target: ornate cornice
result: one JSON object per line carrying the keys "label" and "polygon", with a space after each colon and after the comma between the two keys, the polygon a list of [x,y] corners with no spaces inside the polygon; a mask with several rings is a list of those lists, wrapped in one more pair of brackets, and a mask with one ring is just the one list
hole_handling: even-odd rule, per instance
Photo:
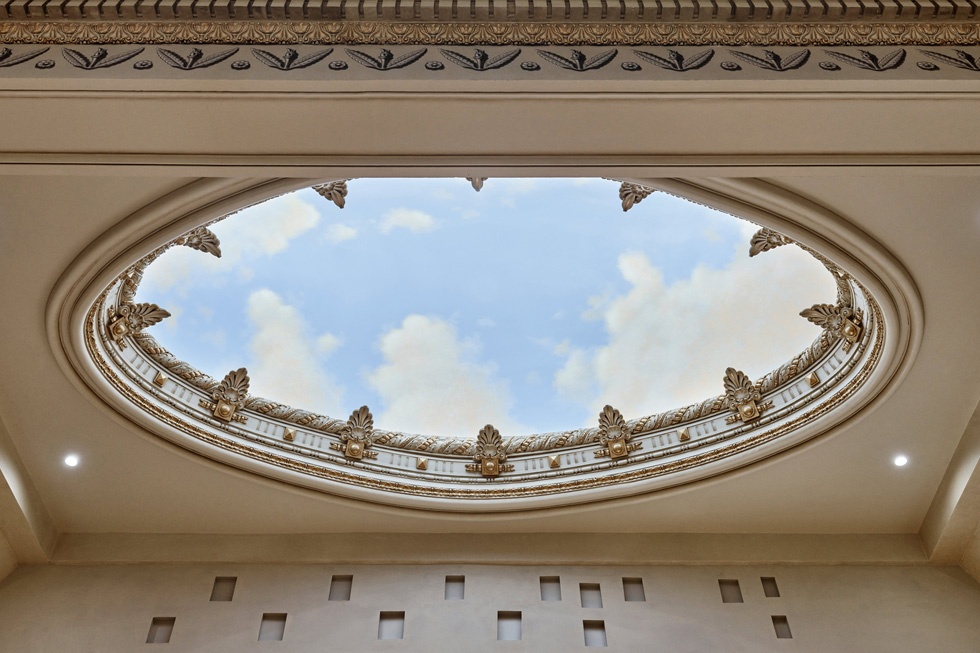
{"label": "ornate cornice", "polygon": [[747,22],[580,22],[456,21],[436,22],[371,20],[133,20],[35,20],[29,19],[0,21],[0,43],[49,44],[158,44],[194,43],[203,44],[462,45],[563,45],[567,46],[610,45],[673,46],[687,45],[830,46],[861,45],[951,45],[966,46],[980,44],[980,22],[940,20],[881,22],[866,20],[850,22],[793,22],[771,21]]}

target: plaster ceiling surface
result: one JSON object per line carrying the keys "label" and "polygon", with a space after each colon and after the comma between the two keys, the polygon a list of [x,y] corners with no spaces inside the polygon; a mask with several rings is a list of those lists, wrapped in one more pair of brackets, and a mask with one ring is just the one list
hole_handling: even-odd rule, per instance
{"label": "plaster ceiling surface", "polygon": [[[0,177],[2,305],[14,308],[0,313],[0,414],[58,529],[70,532],[230,532],[453,531],[774,532],[909,532],[917,529],[980,394],[980,346],[973,337],[980,291],[972,282],[980,273],[978,221],[980,188],[973,177],[855,176],[773,178],[769,180],[826,204],[879,240],[905,265],[923,297],[927,325],[913,369],[892,395],[862,418],[836,433],[741,471],[684,488],[592,507],[490,519],[396,511],[313,494],[243,474],[186,453],[133,430],[71,384],[48,346],[44,320],[46,302],[59,276],[87,245],[141,206],[188,182],[188,178],[131,175],[115,177]],[[81,454],[82,464],[68,471],[60,461],[69,450]],[[890,459],[900,450],[912,459],[907,468],[895,469]]]}

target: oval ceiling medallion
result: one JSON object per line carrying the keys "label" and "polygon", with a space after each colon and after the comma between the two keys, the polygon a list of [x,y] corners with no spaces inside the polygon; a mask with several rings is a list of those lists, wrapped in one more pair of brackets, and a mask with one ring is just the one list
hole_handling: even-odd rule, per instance
{"label": "oval ceiling medallion", "polygon": [[[654,334],[644,343],[644,330],[613,342],[644,277],[664,286],[642,254],[625,252],[609,264],[632,285],[616,293],[615,278],[604,282],[596,266],[562,273],[590,305],[569,307],[597,324],[583,326],[577,317],[567,326],[582,342],[493,333],[493,315],[480,315],[480,298],[500,284],[509,296],[534,283],[534,266],[550,265],[531,253],[528,271],[495,255],[509,237],[505,217],[470,227],[468,245],[433,244],[452,263],[425,265],[440,255],[421,249],[409,272],[395,234],[408,238],[436,230],[442,223],[424,210],[376,209],[377,220],[330,220],[317,251],[364,236],[364,251],[324,253],[323,270],[335,270],[344,285],[304,301],[315,306],[301,314],[282,297],[303,305],[297,267],[282,272],[283,290],[255,289],[246,302],[252,329],[250,342],[223,343],[234,315],[219,336],[189,329],[179,349],[210,348],[209,368],[229,362],[215,377],[172,354],[165,327],[155,325],[172,317],[173,305],[157,306],[140,286],[159,288],[162,276],[206,276],[206,269],[164,262],[173,250],[202,257],[222,257],[219,221],[245,207],[279,195],[273,202],[320,202],[333,213],[358,200],[358,184],[340,180],[313,184],[314,194],[280,196],[291,188],[283,182],[198,194],[177,211],[169,200],[133,219],[183,232],[160,241],[163,231],[97,245],[122,263],[76,271],[75,284],[64,282],[57,331],[72,371],[106,403],[151,434],[220,462],[309,489],[396,506],[460,512],[506,512],[562,506],[648,493],[733,471],[828,433],[880,398],[906,368],[915,348],[915,324],[921,314],[898,265],[833,214],[755,183],[693,184],[676,180],[618,183],[584,181],[576,206],[591,202],[631,212],[636,233],[620,236],[641,251],[656,215],[637,216],[635,208],[660,189],[757,223],[740,265],[747,268],[775,248],[796,248],[825,270],[830,296],[802,298],[795,320],[811,325],[817,337],[763,376],[749,376],[758,347],[714,346],[726,358],[685,354],[692,361],[660,370]],[[429,397],[418,387],[437,377],[453,390],[471,383],[500,391],[497,365],[467,360],[432,368],[442,349],[434,353],[405,333],[420,325],[442,336],[452,351],[483,352],[495,360],[508,355],[526,366],[539,365],[535,346],[557,361],[545,374],[519,367],[523,385],[512,393],[552,407],[548,424],[574,412],[569,430],[531,434],[513,431],[533,419],[534,406],[510,408],[508,401],[470,404],[461,393]],[[650,399],[623,390],[706,373],[716,380],[708,398],[646,415]],[[287,221],[272,234],[257,233],[251,250],[237,238],[224,253],[242,276],[254,274],[248,257],[281,250],[304,230],[304,207],[293,204]],[[455,339],[455,321],[407,313],[399,302],[427,274],[437,282],[414,299],[432,313],[437,288],[459,289],[458,304],[438,305],[443,314],[479,316],[484,338]],[[350,381],[343,390],[309,360],[341,346],[381,357],[337,373]],[[528,299],[534,310],[496,305],[503,324],[520,324],[522,315],[551,314],[557,322],[566,311],[542,298],[559,292],[546,289]],[[200,282],[182,307],[196,305],[209,317],[235,284]],[[568,254],[582,240],[601,250],[601,236],[548,225],[557,251]],[[572,408],[568,379],[576,361],[591,371],[592,393]],[[679,293],[703,293],[712,282],[703,261],[689,261],[678,277],[708,281],[676,285]],[[767,278],[734,279],[731,295],[765,298]],[[371,397],[371,404],[327,416],[322,405],[340,406],[342,392]],[[536,198],[563,220],[574,220],[571,199]],[[255,393],[258,386],[310,401],[318,405],[294,406]],[[297,326],[306,319],[328,321],[333,314],[333,330],[317,338]],[[478,223],[480,212],[455,197],[456,224]],[[422,435],[400,431],[398,421],[421,425],[446,434]],[[494,182],[473,177],[469,191],[490,194]],[[571,180],[537,188],[572,195]],[[465,421],[436,420],[440,404]],[[618,381],[632,357],[648,376],[632,372]],[[231,356],[244,348],[251,351],[250,368]],[[603,344],[588,340],[604,327],[610,340]],[[612,211],[601,218],[609,231],[617,228]],[[368,303],[399,306],[389,315]],[[680,319],[678,331],[701,327]],[[663,257],[683,245],[666,242]],[[836,233],[839,242],[828,242],[819,233]],[[725,315],[706,314],[704,320],[724,321]],[[240,222],[242,231],[264,224]]]}

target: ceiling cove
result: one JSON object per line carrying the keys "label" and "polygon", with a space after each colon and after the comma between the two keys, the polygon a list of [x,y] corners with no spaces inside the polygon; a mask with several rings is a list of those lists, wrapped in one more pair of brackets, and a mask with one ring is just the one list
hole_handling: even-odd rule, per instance
{"label": "ceiling cove", "polygon": [[[655,190],[671,193],[760,225],[747,255],[762,256],[775,247],[799,247],[820,261],[836,284],[837,298],[802,308],[801,316],[822,328],[819,336],[795,357],[756,380],[738,370],[738,361],[718,360],[718,393],[697,403],[651,415],[624,415],[614,406],[605,406],[589,428],[514,437],[488,424],[466,437],[421,436],[380,428],[366,405],[348,415],[328,416],[249,394],[249,370],[233,368],[222,378],[212,378],[163,348],[147,329],[167,316],[166,310],[134,300],[144,269],[171,247],[192,247],[203,256],[220,255],[220,244],[207,226],[241,209],[309,185],[340,206],[347,198],[346,180],[207,180],[194,182],[131,215],[85,250],[56,285],[47,311],[49,340],[67,374],[92,400],[144,436],[162,440],[207,459],[268,478],[328,494],[405,508],[488,514],[554,508],[639,495],[746,470],[749,466],[841,433],[856,416],[872,408],[896,387],[915,357],[923,316],[916,290],[902,267],[879,245],[824,207],[758,180],[632,179],[621,180],[620,199],[625,211]],[[475,189],[485,179],[470,177]]]}

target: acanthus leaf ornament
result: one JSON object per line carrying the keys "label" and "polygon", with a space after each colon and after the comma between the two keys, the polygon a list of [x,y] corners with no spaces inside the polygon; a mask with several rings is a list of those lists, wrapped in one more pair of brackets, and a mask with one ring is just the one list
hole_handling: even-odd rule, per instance
{"label": "acanthus leaf ornament", "polygon": [[832,336],[844,340],[843,350],[849,352],[851,348],[860,338],[863,329],[862,313],[859,309],[855,310],[848,306],[825,304],[817,304],[801,311],[800,315],[812,323],[822,328]]}
{"label": "acanthus leaf ornament", "polygon": [[345,205],[345,199],[348,192],[347,184],[346,182],[350,180],[341,180],[313,186],[313,190],[323,197],[332,202],[339,208],[343,209]]}
{"label": "acanthus leaf ornament", "polygon": [[199,400],[199,405],[211,411],[215,417],[226,422],[235,421],[245,424],[247,417],[236,413],[245,407],[250,380],[245,367],[235,370],[230,371],[224,378],[213,390],[211,394],[212,401]]}
{"label": "acanthus leaf ornament", "polygon": [[199,227],[186,234],[176,241],[176,244],[186,246],[212,255],[221,258],[220,241],[216,235],[209,229],[205,227]]}
{"label": "acanthus leaf ornament", "polygon": [[373,427],[373,417],[367,405],[363,405],[352,413],[340,434],[343,444],[331,443],[330,448],[334,450],[343,451],[346,457],[358,460],[366,458],[371,459],[377,459],[377,452],[367,450],[374,444]]}
{"label": "acanthus leaf ornament", "polygon": [[123,302],[114,315],[110,312],[108,329],[111,336],[121,349],[125,349],[125,337],[132,335],[171,316],[169,312],[155,304],[147,303],[137,303]]}
{"label": "acanthus leaf ornament", "polygon": [[633,184],[628,182],[622,182],[619,192],[619,197],[621,200],[624,213],[653,193],[654,189],[644,187],[637,184]]}
{"label": "acanthus leaf ornament", "polygon": [[791,244],[793,241],[783,235],[768,228],[762,228],[753,235],[750,241],[749,257],[753,257],[763,252],[771,250],[784,245]]}
{"label": "acanthus leaf ornament", "polygon": [[762,396],[760,390],[744,373],[729,366],[726,370],[724,381],[726,405],[736,413],[726,418],[726,423],[731,424],[741,420],[744,424],[758,419],[764,411],[773,407],[773,401],[762,402]]}
{"label": "acanthus leaf ornament", "polygon": [[614,460],[627,457],[631,452],[642,448],[642,443],[631,443],[632,433],[619,410],[615,409],[610,405],[606,405],[599,416],[599,439],[604,448],[595,452],[596,457],[609,457]]}
{"label": "acanthus leaf ornament", "polygon": [[489,178],[470,177],[465,178],[470,182],[474,190],[478,192],[483,188],[484,182]]}
{"label": "acanthus leaf ornament", "polygon": [[487,477],[493,477],[505,472],[513,471],[514,467],[512,464],[504,464],[507,456],[499,431],[488,423],[479,433],[477,439],[474,458],[477,464],[466,464],[466,470],[472,472],[478,472]]}

